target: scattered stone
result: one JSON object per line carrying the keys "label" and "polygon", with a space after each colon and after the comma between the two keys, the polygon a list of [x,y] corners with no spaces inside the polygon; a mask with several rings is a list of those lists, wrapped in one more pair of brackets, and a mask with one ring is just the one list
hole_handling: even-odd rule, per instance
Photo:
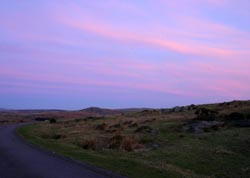
{"label": "scattered stone", "polygon": [[235,153],[229,150],[227,150],[223,148],[217,147],[215,151],[216,154],[229,155],[235,154]]}
{"label": "scattered stone", "polygon": [[153,128],[151,132],[151,134],[153,138],[153,144],[152,145],[153,149],[157,149],[159,146],[159,144],[157,142],[157,137],[159,133],[159,130],[155,128]]}
{"label": "scattered stone", "polygon": [[159,148],[159,144],[155,143],[154,142],[152,146],[154,148],[152,149],[156,149]]}
{"label": "scattered stone", "polygon": [[69,132],[69,134],[78,134],[82,132],[79,131],[73,131]]}
{"label": "scattered stone", "polygon": [[159,130],[155,128],[154,127],[151,131],[152,136],[154,137],[158,136],[159,132]]}

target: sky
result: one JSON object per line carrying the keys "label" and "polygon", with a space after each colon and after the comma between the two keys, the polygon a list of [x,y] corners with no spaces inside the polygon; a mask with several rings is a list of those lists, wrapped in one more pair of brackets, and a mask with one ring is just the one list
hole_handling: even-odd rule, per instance
{"label": "sky", "polygon": [[108,108],[119,108],[142,107],[164,108],[173,106],[250,99],[250,0],[120,0],[29,0],[25,1],[15,0],[0,0],[0,108],[25,109],[80,109],[92,106]]}

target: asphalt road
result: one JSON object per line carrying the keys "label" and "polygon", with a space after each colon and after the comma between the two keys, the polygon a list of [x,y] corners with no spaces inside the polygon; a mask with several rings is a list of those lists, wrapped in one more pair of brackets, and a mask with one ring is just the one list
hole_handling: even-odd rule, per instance
{"label": "asphalt road", "polygon": [[31,146],[21,139],[16,133],[16,129],[23,124],[16,124],[14,125],[10,125],[0,126],[0,178],[98,178],[117,177],[121,177],[116,175],[105,172],[85,164],[80,164],[74,161],[64,159],[44,151]]}

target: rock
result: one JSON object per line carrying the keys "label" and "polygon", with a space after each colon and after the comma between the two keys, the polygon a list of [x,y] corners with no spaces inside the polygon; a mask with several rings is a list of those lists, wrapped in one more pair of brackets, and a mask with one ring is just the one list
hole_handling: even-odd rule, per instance
{"label": "rock", "polygon": [[152,129],[151,133],[153,137],[155,137],[159,134],[159,130],[154,128],[155,129]]}
{"label": "rock", "polygon": [[220,127],[223,127],[225,123],[224,122],[216,121],[199,121],[201,122],[197,122],[189,124],[185,126],[184,125],[184,130],[191,132],[193,132],[197,134],[204,133],[202,132],[212,130],[216,130]]}
{"label": "rock", "polygon": [[173,108],[173,112],[181,112],[182,110],[182,108],[178,106],[177,106]]}
{"label": "rock", "polygon": [[152,146],[153,149],[155,149],[159,148],[159,144],[155,143],[153,143]]}
{"label": "rock", "polygon": [[231,151],[224,148],[217,147],[215,150],[216,155],[217,154],[226,155],[230,155],[235,154],[235,153]]}

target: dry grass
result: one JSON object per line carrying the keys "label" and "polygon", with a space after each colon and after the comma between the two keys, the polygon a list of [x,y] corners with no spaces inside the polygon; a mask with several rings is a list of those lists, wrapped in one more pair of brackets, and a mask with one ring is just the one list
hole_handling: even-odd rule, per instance
{"label": "dry grass", "polygon": [[[209,130],[199,134],[189,132],[184,130],[184,125],[197,122],[195,111],[199,108],[207,108],[218,112],[214,119],[225,121],[226,116],[233,112],[238,112],[245,115],[250,114],[250,102],[232,102],[232,103],[183,107],[181,111],[175,112],[169,110],[165,111],[159,110],[112,116],[65,120],[61,120],[55,124],[45,123],[31,127],[29,133],[36,135],[32,139],[43,145],[44,145],[63,154],[70,155],[75,158],[90,162],[115,171],[118,169],[125,175],[130,175],[130,177],[142,177],[146,178],[159,177],[250,177],[249,164],[249,160],[250,132],[249,128],[240,128],[229,125],[226,125],[216,130]],[[168,173],[173,173],[173,175],[169,176]]]}

